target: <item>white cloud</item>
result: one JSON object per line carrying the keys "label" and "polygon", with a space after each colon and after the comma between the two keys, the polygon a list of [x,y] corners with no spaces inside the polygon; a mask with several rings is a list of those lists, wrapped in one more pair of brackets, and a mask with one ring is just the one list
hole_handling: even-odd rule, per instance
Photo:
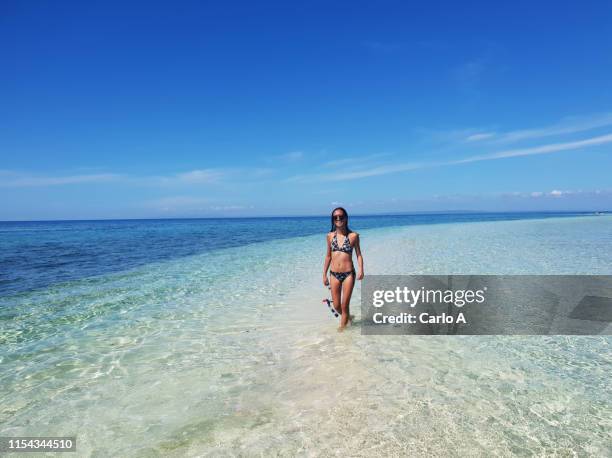
{"label": "white cloud", "polygon": [[495,136],[495,133],[481,133],[477,134],[474,134],[467,137],[465,140],[469,142],[482,140],[491,138]]}
{"label": "white cloud", "polygon": [[612,190],[608,189],[585,190],[564,190],[554,189],[547,192],[540,191],[503,193],[499,196],[542,199],[549,198],[556,198],[576,196],[593,196],[608,195],[612,194]]}
{"label": "white cloud", "polygon": [[7,171],[0,172],[0,187],[34,187],[55,186],[75,184],[98,183],[114,181],[121,179],[121,175],[108,173],[104,174],[87,174],[77,175],[49,176],[29,174]]}
{"label": "white cloud", "polygon": [[588,116],[577,117],[577,116],[563,118],[559,123],[542,128],[517,130],[498,135],[495,142],[513,142],[530,139],[541,138],[549,136],[562,135],[576,133],[612,125],[612,113],[605,113]]}
{"label": "white cloud", "polygon": [[583,140],[563,143],[556,143],[528,148],[516,149],[481,155],[467,157],[462,159],[445,161],[431,162],[387,164],[355,171],[334,173],[304,175],[292,176],[285,181],[296,182],[325,181],[339,181],[356,179],[427,168],[462,164],[483,161],[497,160],[506,158],[556,153],[562,151],[573,150],[596,145],[600,145],[612,142],[612,134],[608,134]]}
{"label": "white cloud", "polygon": [[439,164],[441,165],[448,165],[487,160],[499,159],[513,157],[546,154],[575,149],[591,146],[604,144],[612,142],[612,134],[608,134],[583,140],[561,143],[556,143],[528,148],[510,150],[484,155],[474,156],[459,160]]}
{"label": "white cloud", "polygon": [[118,182],[136,186],[169,187],[178,186],[188,186],[211,185],[230,180],[237,180],[241,181],[265,178],[273,173],[275,169],[259,167],[247,167],[237,168],[216,168],[198,169],[165,175],[133,175],[112,173],[57,175],[47,175],[6,170],[0,170],[0,187],[42,187],[63,185]]}
{"label": "white cloud", "polygon": [[342,157],[339,159],[332,160],[327,162],[323,164],[323,167],[333,168],[342,166],[343,167],[349,165],[351,166],[372,161],[374,159],[379,159],[383,157],[387,157],[391,155],[390,153],[379,153],[363,156],[358,156]]}
{"label": "white cloud", "polygon": [[211,183],[217,181],[223,177],[224,173],[217,169],[200,169],[198,170],[193,170],[188,172],[182,173],[176,175],[176,179],[181,182],[192,184]]}
{"label": "white cloud", "polygon": [[152,208],[165,213],[174,213],[197,212],[203,213],[247,210],[254,209],[254,205],[243,205],[219,203],[218,201],[205,197],[179,195],[177,196],[170,196],[150,201],[145,203],[145,207]]}
{"label": "white cloud", "polygon": [[251,205],[250,206],[240,205],[213,205],[215,206],[210,206],[209,209],[213,211],[237,211],[241,210],[254,209],[255,207]]}

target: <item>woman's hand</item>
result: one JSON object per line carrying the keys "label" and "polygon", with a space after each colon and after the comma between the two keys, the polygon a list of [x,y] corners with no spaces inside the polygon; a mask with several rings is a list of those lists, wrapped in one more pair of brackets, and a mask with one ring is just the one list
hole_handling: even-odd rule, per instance
{"label": "woman's hand", "polygon": [[362,280],[364,278],[364,274],[363,271],[360,271],[358,274],[357,278],[358,280]]}
{"label": "woman's hand", "polygon": [[329,280],[326,274],[325,276],[324,274],[323,279],[323,283],[325,287],[329,286]]}

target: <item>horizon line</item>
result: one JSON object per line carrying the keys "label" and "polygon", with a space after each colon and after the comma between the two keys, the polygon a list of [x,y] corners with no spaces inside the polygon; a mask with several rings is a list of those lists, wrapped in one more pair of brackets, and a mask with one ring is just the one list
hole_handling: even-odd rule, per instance
{"label": "horizon line", "polygon": [[[329,217],[329,215],[313,214],[296,215],[282,215],[234,216],[199,216],[187,217],[189,216],[165,217],[109,218],[61,219],[40,219],[18,220],[0,220],[0,223],[24,223],[47,222],[93,222],[116,221],[144,221],[199,220],[208,219],[212,220],[221,219],[259,219],[274,218],[278,219],[285,218],[316,218]],[[532,214],[536,213],[545,214],[577,214],[602,213],[607,214],[612,212],[609,208],[599,210],[520,210],[504,211],[482,210],[445,210],[392,212],[374,213],[354,213],[349,217],[392,216],[415,216],[431,214],[441,215],[460,214]]]}

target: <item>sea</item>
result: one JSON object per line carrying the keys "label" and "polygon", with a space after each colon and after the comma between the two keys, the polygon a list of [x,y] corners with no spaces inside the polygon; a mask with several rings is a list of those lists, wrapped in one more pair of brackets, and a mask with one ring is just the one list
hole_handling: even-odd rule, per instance
{"label": "sea", "polygon": [[[322,283],[325,237],[331,226],[330,217],[310,217],[16,222],[0,222],[0,436],[76,436],[78,456],[401,456],[612,456],[612,336],[362,336],[359,324],[360,284],[356,284],[351,307],[357,322],[341,334],[336,331],[338,323],[321,300],[329,294]],[[360,234],[365,274],[612,274],[612,214],[574,213],[467,213],[351,216],[349,226]]]}

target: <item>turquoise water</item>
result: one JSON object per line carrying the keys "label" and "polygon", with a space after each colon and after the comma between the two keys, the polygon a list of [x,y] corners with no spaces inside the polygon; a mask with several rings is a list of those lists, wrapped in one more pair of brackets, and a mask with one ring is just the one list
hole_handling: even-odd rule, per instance
{"label": "turquoise water", "polygon": [[[0,222],[0,295],[42,288],[61,282],[121,271],[147,264],[266,241],[318,234],[329,229],[331,221],[324,217],[277,217],[270,218],[134,220],[85,221],[16,222]],[[381,216],[356,216],[351,218],[351,224],[358,230],[406,225],[427,225],[454,222],[489,221],[559,217],[570,217],[579,213],[470,213],[466,214],[432,214]]]}
{"label": "turquoise water", "polygon": [[[504,337],[362,336],[357,327],[338,335],[335,321],[319,300],[327,293],[320,281],[327,219],[314,220],[283,229],[284,220],[269,223],[256,243],[231,241],[219,250],[198,244],[193,230],[184,229],[190,242],[175,240],[172,251],[160,248],[150,257],[134,252],[127,266],[79,272],[7,288],[1,298],[0,435],[77,435],[79,456],[203,456],[259,454],[314,455],[346,454],[356,456],[415,454],[440,456],[577,455],[612,455],[611,339],[607,337]],[[528,219],[506,218],[434,221],[398,225],[353,224],[361,234],[366,273],[612,274],[612,216],[563,217],[542,215]],[[52,235],[62,247],[85,246],[112,259],[110,248],[93,248],[94,234],[79,235],[64,226],[65,236]],[[101,240],[115,240],[117,252],[138,251],[134,238],[123,246],[116,240],[131,238],[106,229]],[[158,232],[156,244],[172,238],[171,229],[143,229],[142,225],[134,233]],[[44,236],[28,234],[29,243],[48,244]],[[359,285],[354,292],[353,312],[358,315]],[[11,246],[25,243],[12,233]]]}

